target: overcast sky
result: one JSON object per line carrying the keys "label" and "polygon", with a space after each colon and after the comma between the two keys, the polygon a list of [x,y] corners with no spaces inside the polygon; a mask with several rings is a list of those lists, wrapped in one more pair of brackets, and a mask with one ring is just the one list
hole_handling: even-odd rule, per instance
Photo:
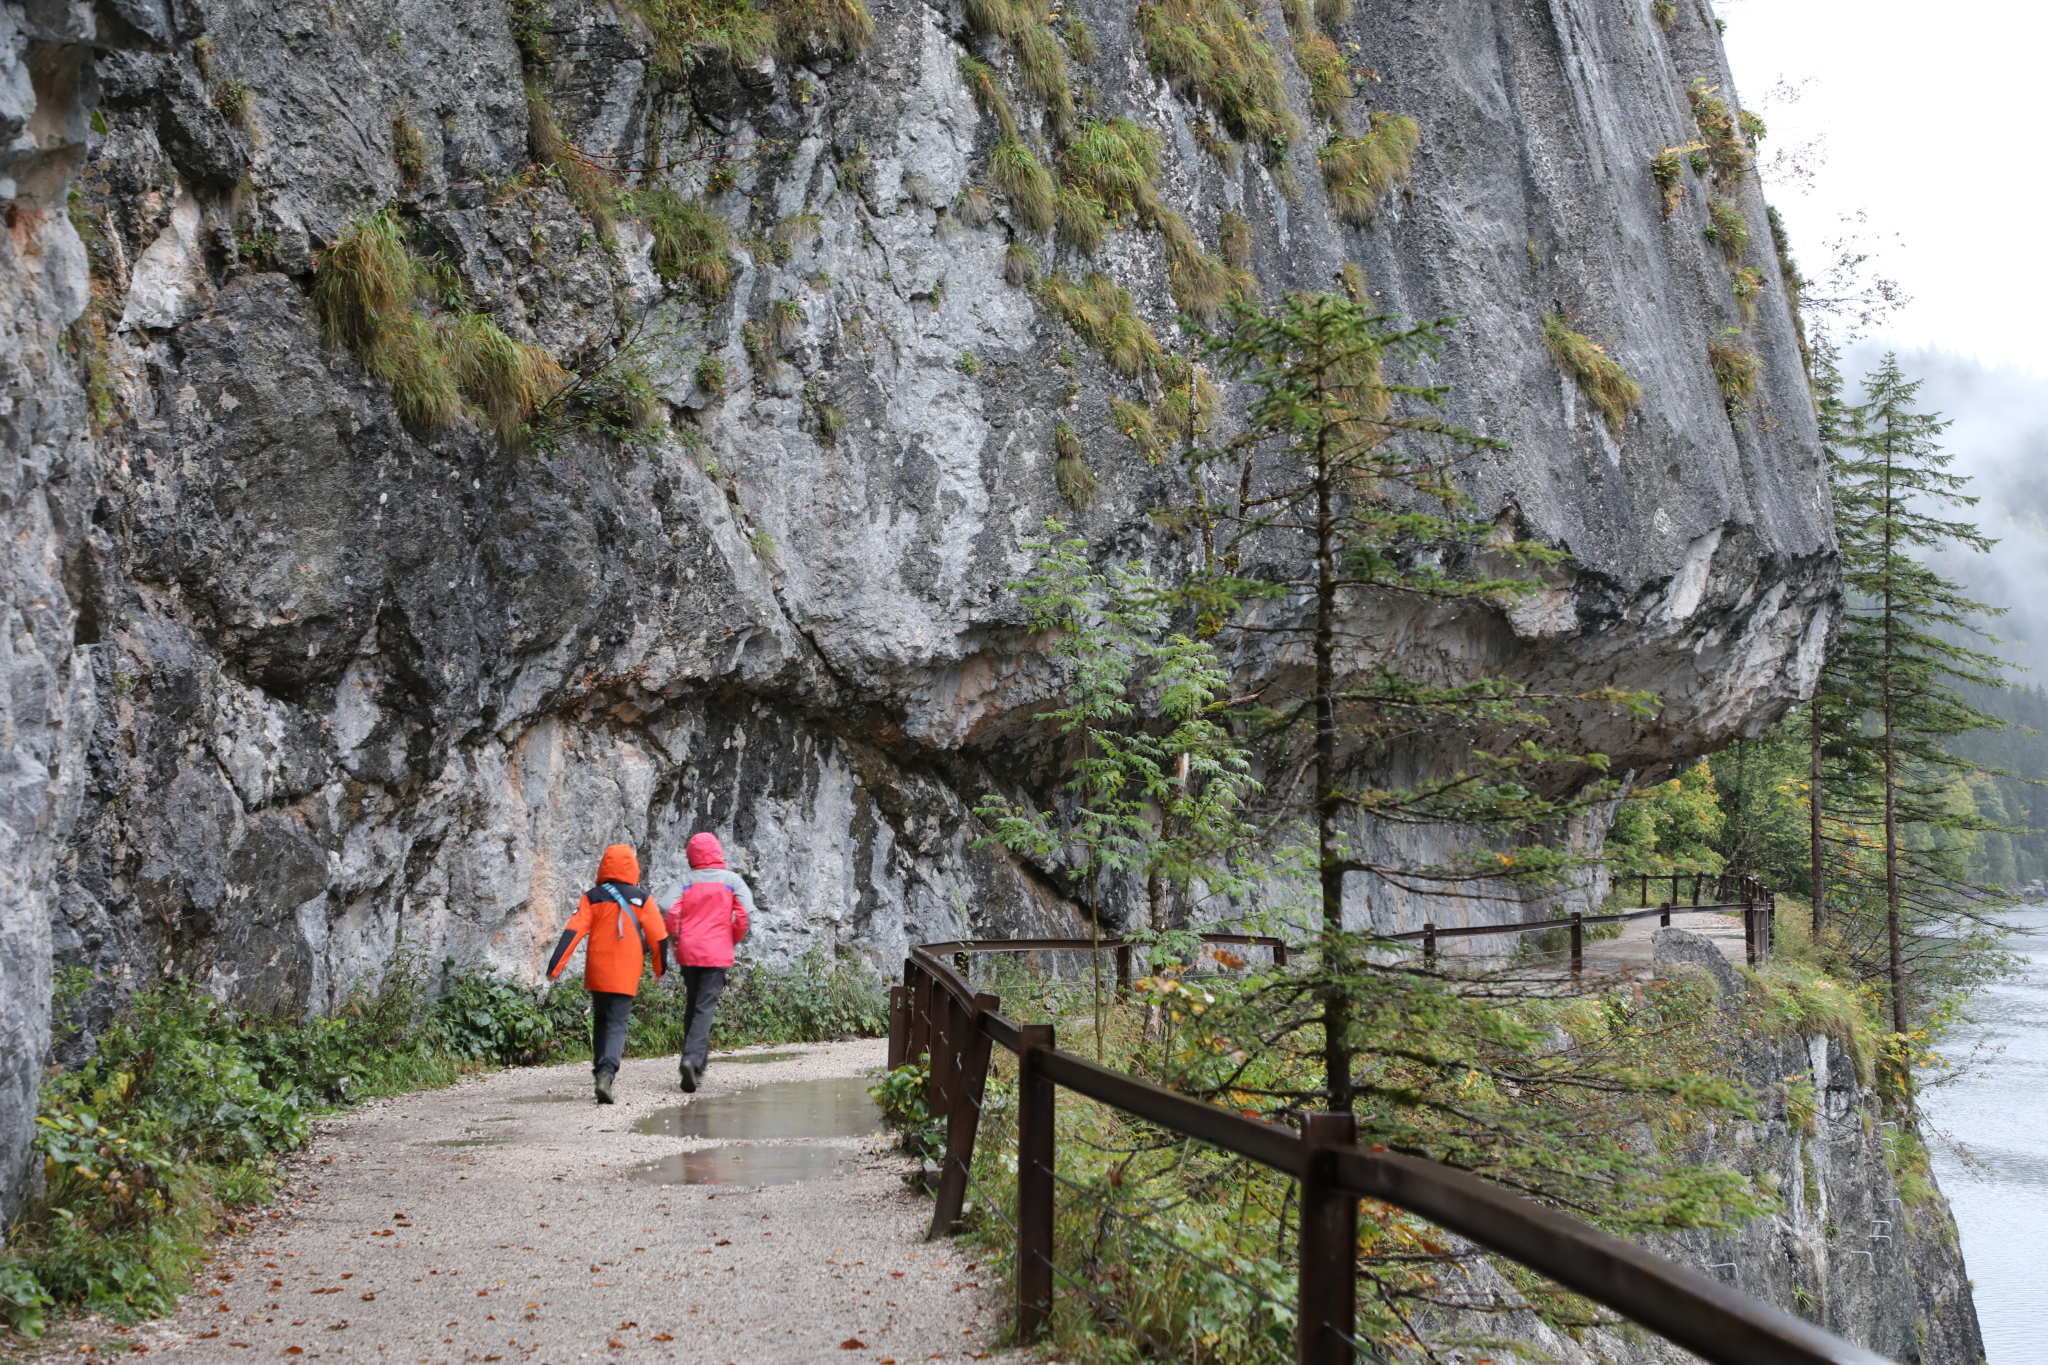
{"label": "overcast sky", "polygon": [[[2048,292],[2042,240],[2048,219],[2048,177],[2042,174],[2041,62],[2048,45],[2048,5],[2007,0],[1953,0],[1941,5],[1879,0],[1718,0],[1741,103],[1759,110],[1770,126],[1763,159],[1818,139],[1823,160],[1805,193],[1782,174],[1768,176],[1768,193],[1788,222],[1800,262],[1810,275],[1819,273],[1845,214],[1868,213],[1865,235],[1881,249],[1878,265],[1914,298],[1887,329],[1900,349],[1935,348],[2048,377],[2048,350],[2041,342]],[[1782,81],[1800,91],[1796,103],[1772,94]]]}

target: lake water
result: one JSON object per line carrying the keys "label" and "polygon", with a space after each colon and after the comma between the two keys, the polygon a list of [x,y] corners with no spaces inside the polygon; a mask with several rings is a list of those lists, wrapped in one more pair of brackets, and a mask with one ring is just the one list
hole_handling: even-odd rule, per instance
{"label": "lake water", "polygon": [[2019,916],[2026,930],[2007,942],[2029,962],[2026,978],[2000,984],[1984,992],[1972,1006],[1978,1024],[1949,1042],[1943,1051],[1961,1061],[1977,1041],[2001,1049],[1959,1080],[1924,1090],[1923,1102],[1935,1125],[1963,1144],[1963,1156],[1935,1144],[1937,1175],[1954,1208],[1990,1365],[2048,1365],[2048,1148],[2048,906],[2032,906]]}

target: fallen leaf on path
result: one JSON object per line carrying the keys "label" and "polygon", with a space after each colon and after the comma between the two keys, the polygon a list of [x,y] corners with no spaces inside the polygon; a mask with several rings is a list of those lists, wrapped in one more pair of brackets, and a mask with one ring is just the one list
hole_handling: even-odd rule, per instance
{"label": "fallen leaf on path", "polygon": [[839,1349],[846,1350],[861,1350],[866,1349],[866,1344],[858,1339],[850,1337],[841,1343]]}
{"label": "fallen leaf on path", "polygon": [[375,1292],[367,1292],[361,1295],[361,1300],[366,1302],[373,1301],[377,1298]]}
{"label": "fallen leaf on path", "polygon": [[288,1355],[304,1355],[304,1348],[299,1346],[291,1346],[286,1348],[283,1354]]}
{"label": "fallen leaf on path", "polygon": [[669,1342],[674,1340],[673,1335],[664,1333],[659,1334],[655,1334],[651,1339],[658,1342]]}

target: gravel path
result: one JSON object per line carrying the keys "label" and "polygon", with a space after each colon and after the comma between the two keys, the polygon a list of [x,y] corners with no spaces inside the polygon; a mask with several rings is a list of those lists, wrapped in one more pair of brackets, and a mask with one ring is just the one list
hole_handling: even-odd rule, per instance
{"label": "gravel path", "polygon": [[[1619,937],[1585,944],[1583,955],[1588,975],[1617,975],[1646,979],[1654,974],[1653,937],[1660,927],[1656,916],[1625,922]],[[1715,911],[1696,911],[1673,908],[1670,926],[1709,938],[1731,963],[1739,967],[1747,962],[1742,915]]]}
{"label": "gravel path", "polygon": [[[370,1105],[323,1125],[278,1206],[249,1233],[224,1243],[177,1314],[125,1338],[191,1363],[324,1358],[387,1365],[556,1365],[595,1360],[717,1365],[984,1359],[1000,1323],[999,1284],[978,1271],[971,1251],[922,1240],[930,1205],[899,1178],[911,1166],[876,1136],[770,1143],[740,1156],[803,1160],[830,1173],[784,1185],[665,1186],[634,1175],[646,1162],[720,1144],[706,1139],[632,1133],[632,1121],[681,1102],[672,1058],[627,1062],[613,1107],[593,1105],[584,1067],[519,1069]],[[866,1040],[784,1049],[793,1059],[749,1066],[715,1059],[694,1102],[773,1082],[860,1076],[883,1065],[884,1043]]]}

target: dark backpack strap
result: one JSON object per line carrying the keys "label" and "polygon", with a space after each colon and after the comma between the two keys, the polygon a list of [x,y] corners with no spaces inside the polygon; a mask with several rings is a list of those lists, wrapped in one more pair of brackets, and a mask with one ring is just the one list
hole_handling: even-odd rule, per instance
{"label": "dark backpack strap", "polygon": [[623,916],[632,923],[644,956],[650,952],[644,932],[637,918],[637,914],[611,883],[601,883],[598,889],[608,895],[618,906]]}

